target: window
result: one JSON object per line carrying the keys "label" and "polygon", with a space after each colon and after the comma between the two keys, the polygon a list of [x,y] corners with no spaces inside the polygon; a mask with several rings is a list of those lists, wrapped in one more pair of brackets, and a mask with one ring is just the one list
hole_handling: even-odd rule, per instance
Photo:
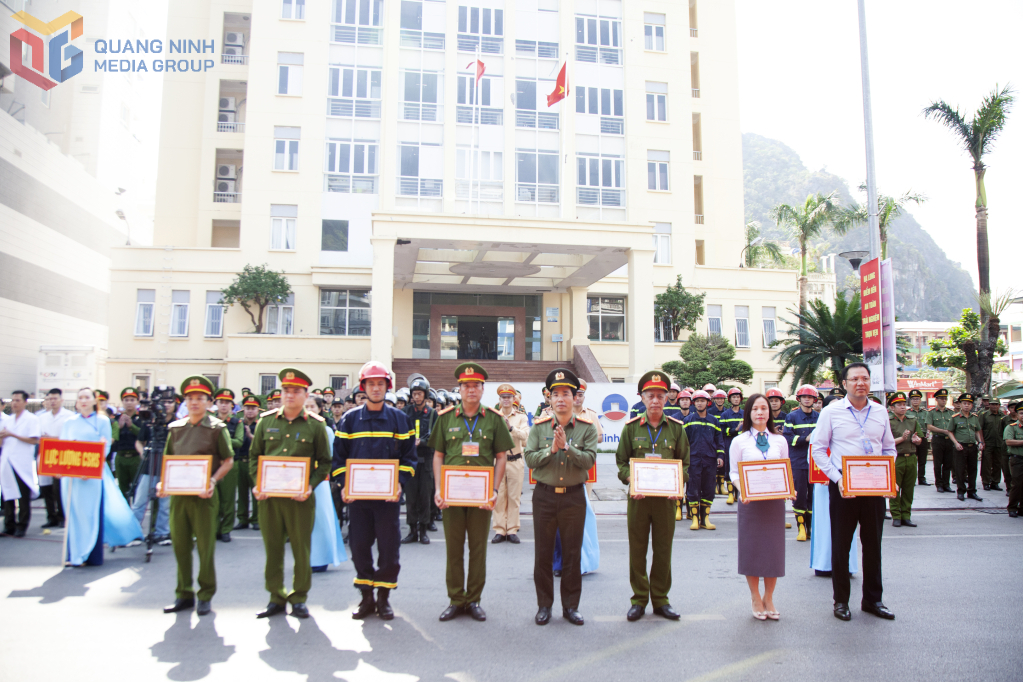
{"label": "window", "polygon": [[654,233],[653,237],[654,255],[654,264],[663,265],[671,265],[671,223],[654,223]]}
{"label": "window", "polygon": [[699,56],[697,52],[691,52],[691,78],[692,98],[700,98],[700,88],[699,65]]}
{"label": "window", "polygon": [[150,390],[151,380],[151,374],[132,374],[132,386],[136,387],[138,390],[146,392],[148,394]]}
{"label": "window", "polygon": [[260,380],[260,394],[265,396],[270,394],[277,386],[278,374],[260,374],[259,378]]}
{"label": "window", "polygon": [[693,139],[693,160],[696,161],[702,160],[702,121],[700,113],[692,113]]}
{"label": "window", "polygon": [[283,304],[267,306],[267,321],[264,330],[265,334],[289,335],[293,334],[294,300],[294,294],[291,294]]}
{"label": "window", "polygon": [[407,120],[438,121],[438,103],[439,77],[437,73],[413,71],[401,71],[401,88],[403,95],[402,119]]}
{"label": "window", "polygon": [[558,185],[559,181],[558,168],[558,152],[524,150],[516,152],[516,175],[517,189],[516,200],[522,202],[558,203]]}
{"label": "window", "polygon": [[400,28],[414,30],[422,30],[422,2],[406,0],[402,0],[400,4]]}
{"label": "window", "polygon": [[644,13],[644,27],[645,49],[656,51],[665,51],[664,35],[665,25],[665,14]]}
{"label": "window", "polygon": [[705,244],[704,240],[695,240],[695,259],[697,265],[706,265],[705,254]]}
{"label": "window", "polygon": [[50,97],[50,90],[44,90],[40,89],[40,98],[43,105],[49,109],[51,100]]}
{"label": "window", "polygon": [[716,334],[717,335],[721,335],[722,329],[722,305],[706,305],[706,313],[708,328],[708,335]]}
{"label": "window", "polygon": [[282,9],[282,18],[287,19],[304,20],[305,0],[283,0]]}
{"label": "window", "polygon": [[418,146],[404,145],[399,147],[400,159],[400,176],[419,178],[419,150]]}
{"label": "window", "polygon": [[296,242],[297,222],[297,205],[271,205],[271,231],[270,248],[276,250],[294,250]]}
{"label": "window", "polygon": [[702,176],[696,175],[694,178],[694,202],[695,224],[704,224],[703,189],[703,180]]}
{"label": "window", "polygon": [[764,381],[764,390],[765,394],[768,390],[775,388],[779,385],[777,381]]}
{"label": "window", "polygon": [[577,158],[577,202],[582,205],[593,205],[624,206],[623,180],[624,161],[616,156],[605,155],[601,156],[580,154]]}
{"label": "window", "polygon": [[463,76],[459,75],[457,81],[457,104],[478,104],[484,106],[491,106],[491,78],[481,78],[479,84],[479,101],[476,101],[475,93],[476,83],[475,76]]}
{"label": "window", "polygon": [[625,341],[625,298],[599,297],[587,297],[587,313],[589,325],[589,332],[588,336],[589,340],[612,341]]}
{"label": "window", "polygon": [[667,87],[667,83],[646,82],[646,118],[650,121],[666,121],[666,107]]}
{"label": "window", "polygon": [[614,116],[619,117],[623,116],[623,90],[615,89],[587,87],[576,87],[576,113],[600,114],[604,116]]}
{"label": "window", "polygon": [[749,322],[749,306],[737,306],[735,308],[735,346],[738,348],[750,348]]}
{"label": "window", "polygon": [[343,220],[323,219],[321,233],[321,251],[348,251],[348,237],[349,221]]}
{"label": "window", "polygon": [[668,174],[669,152],[665,151],[660,151],[648,150],[648,189],[659,191],[669,191]]}
{"label": "window", "polygon": [[366,290],[320,289],[320,335],[355,336],[370,336],[370,292]]}
{"label": "window", "polygon": [[300,134],[300,128],[294,127],[283,127],[275,126],[274,131],[274,170],[283,171],[298,171],[298,154]]}
{"label": "window", "polygon": [[[486,181],[501,181],[503,177],[503,152],[482,150],[476,149],[475,154],[475,162],[472,166],[471,172],[473,180],[479,179]],[[456,152],[456,179],[469,179],[470,173],[469,165],[473,162],[471,149],[459,148]]]}
{"label": "window", "polygon": [[339,140],[328,140],[326,149],[325,168],[326,173],[334,173],[364,175],[377,175],[378,144],[361,141]]}
{"label": "window", "polygon": [[203,376],[209,380],[212,384],[215,392],[220,386],[220,374],[203,374]]}
{"label": "window", "polygon": [[776,340],[776,311],[775,307],[762,307],[763,334],[763,346],[766,348],[771,346]]}
{"label": "window", "polygon": [[171,317],[169,335],[173,337],[186,337],[188,334],[188,317],[190,296],[190,292],[186,290],[172,290],[172,296]]}
{"label": "window", "polygon": [[347,375],[340,376],[338,375],[331,375],[329,379],[331,387],[335,392],[341,391],[347,389],[348,379]]}
{"label": "window", "polygon": [[367,118],[380,118],[381,74],[380,69],[368,69],[353,67],[333,66],[328,69],[328,116]]}
{"label": "window", "polygon": [[537,84],[535,80],[516,80],[516,97],[515,101],[516,109],[521,110],[536,111],[536,96]]}
{"label": "window", "polygon": [[503,9],[498,9],[458,6],[458,50],[462,52],[474,52],[478,50],[484,54],[503,54]]}
{"label": "window", "polygon": [[137,289],[137,303],[135,327],[135,336],[153,336],[154,326],[155,289]]}
{"label": "window", "polygon": [[670,320],[666,318],[659,319],[655,318],[654,333],[654,338],[655,342],[674,342],[679,340],[676,336],[670,324]]}
{"label": "window", "polygon": [[[380,26],[382,15],[382,0],[334,0],[334,23],[351,25],[370,26]],[[355,42],[353,33],[353,39],[349,41],[345,40],[341,42]]]}
{"label": "window", "polygon": [[205,328],[204,337],[222,337],[223,333],[223,321],[225,309],[222,304],[222,295],[220,291],[206,291],[206,305]]}
{"label": "window", "polygon": [[1023,338],[1020,333],[1023,333],[1023,327],[1019,326],[1011,326],[1010,331],[1010,342],[1020,342]]}
{"label": "window", "polygon": [[608,64],[621,64],[621,22],[615,19],[594,17],[576,16],[576,56],[578,61]]}
{"label": "window", "polygon": [[278,80],[277,95],[301,96],[302,92],[302,79],[304,55],[300,53],[278,52]]}

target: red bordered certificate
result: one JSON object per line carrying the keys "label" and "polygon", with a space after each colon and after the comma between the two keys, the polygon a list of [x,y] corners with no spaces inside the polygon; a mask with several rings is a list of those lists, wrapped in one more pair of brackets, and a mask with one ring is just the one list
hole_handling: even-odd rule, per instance
{"label": "red bordered certificate", "polygon": [[271,497],[294,497],[305,493],[309,486],[309,474],[311,462],[311,458],[263,456],[259,456],[257,475],[257,487],[258,491]]}
{"label": "red bordered certificate", "polygon": [[895,458],[891,456],[843,456],[842,461],[844,494],[848,496],[895,496]]}
{"label": "red bordered certificate", "polygon": [[212,455],[169,455],[163,457],[163,463],[161,475],[161,489],[165,494],[174,495],[199,495],[207,492],[211,475]]}
{"label": "red bordered certificate", "polygon": [[793,478],[790,459],[785,458],[756,461],[744,461],[738,463],[742,497],[744,501],[757,501],[795,498]]}
{"label": "red bordered certificate", "polygon": [[398,485],[398,474],[399,460],[357,459],[351,459],[346,462],[345,492],[348,499],[355,500],[392,500],[399,496]]}
{"label": "red bordered certificate", "polygon": [[494,467],[475,467],[441,466],[440,496],[450,506],[478,507],[487,505],[493,495]]}

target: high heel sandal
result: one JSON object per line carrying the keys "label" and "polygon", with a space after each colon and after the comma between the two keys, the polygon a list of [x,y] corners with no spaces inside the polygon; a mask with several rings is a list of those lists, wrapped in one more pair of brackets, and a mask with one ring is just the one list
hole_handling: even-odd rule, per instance
{"label": "high heel sandal", "polygon": [[751,599],[752,614],[754,618],[761,621],[765,621],[768,617],[766,612],[756,610],[755,605]]}
{"label": "high heel sandal", "polygon": [[774,609],[770,611],[766,611],[765,614],[767,618],[773,620],[778,621],[780,618],[780,613]]}

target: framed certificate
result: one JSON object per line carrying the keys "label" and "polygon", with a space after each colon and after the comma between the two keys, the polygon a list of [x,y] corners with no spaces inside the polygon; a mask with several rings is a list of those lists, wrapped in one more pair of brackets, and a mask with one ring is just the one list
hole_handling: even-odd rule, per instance
{"label": "framed certificate", "polygon": [[791,463],[788,458],[778,459],[744,461],[738,463],[742,497],[744,501],[757,501],[783,499],[794,499],[795,495]]}
{"label": "framed certificate", "polygon": [[390,500],[399,496],[398,479],[399,460],[361,459],[351,459],[346,461],[346,470],[345,493],[348,498],[354,500]]}
{"label": "framed certificate", "polygon": [[257,489],[262,493],[272,497],[293,497],[303,494],[309,486],[309,476],[310,458],[263,456],[259,456],[257,475]]}
{"label": "framed certificate", "polygon": [[477,467],[441,466],[440,495],[449,506],[457,506],[478,507],[488,504],[494,489],[494,467]]}
{"label": "framed certificate", "polygon": [[205,493],[208,489],[211,474],[212,456],[208,455],[168,455],[163,457],[163,463],[161,475],[162,492],[171,495],[197,495]]}
{"label": "framed certificate", "polygon": [[681,497],[683,493],[683,460],[674,459],[631,458],[630,463],[630,495],[637,494],[649,497]]}
{"label": "framed certificate", "polygon": [[847,496],[895,496],[895,459],[891,456],[842,456],[843,482],[844,491]]}
{"label": "framed certificate", "polygon": [[809,477],[809,483],[814,484],[829,484],[830,480],[817,465],[812,456],[813,450],[812,444],[809,449],[809,462],[810,466]]}
{"label": "framed certificate", "polygon": [[[596,463],[587,471],[587,478],[585,482],[592,484],[597,482],[597,474]],[[537,483],[536,479],[534,478],[532,469],[529,469],[529,484],[534,485]]]}

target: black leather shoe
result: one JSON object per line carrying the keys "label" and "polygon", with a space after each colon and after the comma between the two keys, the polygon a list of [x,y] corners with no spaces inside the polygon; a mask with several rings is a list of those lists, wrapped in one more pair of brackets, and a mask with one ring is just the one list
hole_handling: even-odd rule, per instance
{"label": "black leather shoe", "polygon": [[556,577],[561,577],[562,573],[562,571],[560,570],[554,570],[553,572],[553,576]]}
{"label": "black leather shoe", "polygon": [[518,534],[509,534],[507,537],[507,541],[512,544],[520,544],[520,540],[517,535]]}
{"label": "black leather shoe", "polygon": [[19,538],[24,537],[26,533],[26,529],[24,528],[19,528],[21,527],[17,528],[16,529],[14,533],[14,537]]}
{"label": "black leather shoe", "polygon": [[826,571],[816,570],[816,568],[814,572],[816,577],[826,577],[830,578],[832,576],[832,572],[830,571]]}
{"label": "black leather shoe", "polygon": [[361,620],[376,612],[376,603],[374,599],[372,589],[363,592],[363,598],[358,607],[357,610],[352,613],[352,618],[356,620]]}
{"label": "black leather shoe", "polygon": [[1018,510],[1009,510],[1008,513],[1009,517],[1013,518],[1017,518],[1019,515]]}
{"label": "black leather shoe", "polygon": [[290,615],[294,617],[304,619],[309,618],[309,612],[307,607],[305,603],[294,603],[291,608]]}
{"label": "black leather shoe", "polygon": [[427,526],[427,530],[431,532],[435,532],[439,531],[435,523],[431,520],[431,521]]}
{"label": "black leather shoe", "polygon": [[959,493],[958,495],[957,493],[957,499],[961,501],[965,501],[965,499],[966,499],[964,494]]}
{"label": "black leather shoe", "polygon": [[955,492],[952,488],[948,486],[944,486],[944,492],[949,493],[953,493]]}
{"label": "black leather shoe", "polygon": [[458,605],[449,605],[442,613],[438,619],[443,622],[452,620],[456,617],[465,613],[465,608]]}
{"label": "black leather shoe", "polygon": [[534,619],[536,624],[542,626],[549,623],[552,615],[550,607],[539,607],[538,611]]}
{"label": "black leather shoe", "polygon": [[60,525],[59,522],[55,521],[48,521],[42,525],[43,530],[44,529],[57,527]]}
{"label": "black leather shoe", "polygon": [[482,622],[486,620],[486,613],[476,601],[472,603],[468,604],[465,610],[474,620]]}
{"label": "black leather shoe", "polygon": [[989,489],[993,491],[1002,491],[1003,489],[996,483],[990,485]]}
{"label": "black leather shoe", "polygon": [[274,602],[270,602],[265,609],[257,614],[257,618],[269,618],[286,612],[286,608],[284,605]]}
{"label": "black leather shoe", "polygon": [[584,623],[584,619],[582,615],[578,610],[566,608],[563,611],[563,617],[571,623],[575,625],[582,626]]}
{"label": "black leather shoe", "polygon": [[394,612],[389,603],[389,589],[383,588],[378,589],[377,608],[377,615],[383,620],[392,620],[394,617]]}
{"label": "black leather shoe", "polygon": [[902,525],[907,527],[911,527],[913,528],[917,527],[917,524],[908,519],[906,519],[902,521]]}
{"label": "black leather shoe", "polygon": [[223,533],[220,538],[222,542],[226,543],[230,543],[231,541],[231,537],[230,532],[226,532],[228,533]]}
{"label": "black leather shoe", "polygon": [[418,542],[419,539],[418,524],[410,524],[410,530],[407,536],[406,536],[400,540],[400,544],[409,544],[413,543]]}
{"label": "black leather shoe", "polygon": [[258,523],[252,523],[251,526],[252,529],[256,531],[260,531],[260,527]]}
{"label": "black leather shoe", "polygon": [[438,510],[434,513],[433,517],[433,521],[442,521],[443,519],[443,513],[439,510]]}
{"label": "black leather shoe", "polygon": [[984,485],[983,483],[983,489],[986,491],[992,490],[990,485],[985,483]]}
{"label": "black leather shoe", "polygon": [[928,485],[926,479],[920,478],[922,479],[918,479],[917,485],[924,486]]}
{"label": "black leather shoe", "polygon": [[194,598],[188,598],[186,599],[178,599],[172,604],[164,607],[163,612],[166,613],[172,613],[187,610],[193,608],[195,604]]}
{"label": "black leather shoe", "polygon": [[250,527],[249,523],[239,523],[232,529],[235,530],[240,530],[247,529]]}
{"label": "black leather shoe", "polygon": [[645,612],[645,607],[641,605],[633,604],[629,609],[627,613],[626,617],[629,622],[634,622],[642,618]]}
{"label": "black leather shoe", "polygon": [[902,526],[902,521],[899,519],[894,519],[893,522],[893,527],[898,527]]}
{"label": "black leather shoe", "polygon": [[498,544],[504,542],[508,538],[504,535],[496,534],[495,535],[492,540],[492,544]]}
{"label": "black leather shoe", "polygon": [[419,529],[419,543],[425,545],[430,545],[430,538],[428,537],[426,527],[420,524]]}
{"label": "black leather shoe", "polygon": [[861,610],[874,615],[880,618],[891,620],[895,620],[895,614],[891,611],[882,603],[880,602],[874,604],[866,604],[868,603],[861,604]]}
{"label": "black leather shoe", "polygon": [[844,621],[851,621],[851,613],[847,603],[835,603],[833,612],[835,617]]}
{"label": "black leather shoe", "polygon": [[667,604],[653,609],[654,614],[661,616],[670,620],[678,620],[682,617],[677,611],[672,608],[670,604]]}
{"label": "black leather shoe", "polygon": [[982,501],[982,498],[980,497],[975,493],[968,493],[967,497],[970,499],[977,501]]}
{"label": "black leather shoe", "polygon": [[197,615],[201,616],[208,615],[211,611],[211,602],[207,601],[199,600],[197,606],[196,611]]}

